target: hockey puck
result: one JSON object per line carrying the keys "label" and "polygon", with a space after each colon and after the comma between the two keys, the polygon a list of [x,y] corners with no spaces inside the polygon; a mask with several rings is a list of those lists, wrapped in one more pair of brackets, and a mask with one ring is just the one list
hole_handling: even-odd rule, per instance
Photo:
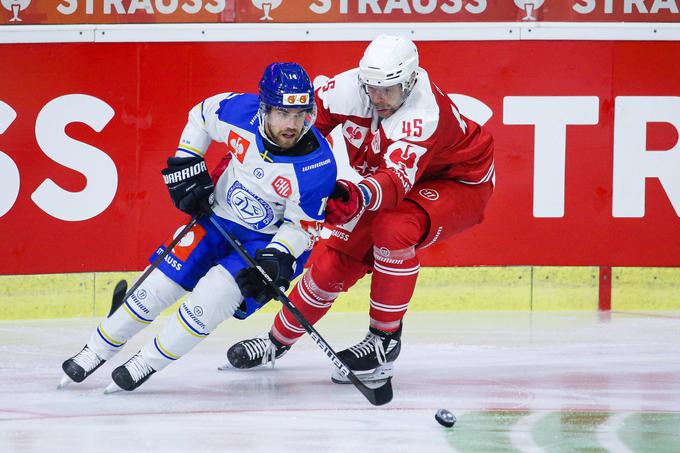
{"label": "hockey puck", "polygon": [[435,413],[435,418],[439,424],[448,428],[453,427],[457,420],[454,414],[449,411],[445,409],[440,409]]}

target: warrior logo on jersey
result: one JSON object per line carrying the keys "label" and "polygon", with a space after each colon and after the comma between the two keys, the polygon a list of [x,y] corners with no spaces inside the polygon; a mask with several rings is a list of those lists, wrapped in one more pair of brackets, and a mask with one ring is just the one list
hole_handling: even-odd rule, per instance
{"label": "warrior logo on jersey", "polygon": [[363,142],[367,132],[369,128],[358,125],[350,120],[346,120],[343,126],[343,135],[347,141],[353,145],[354,147],[359,148]]}
{"label": "warrior logo on jersey", "polygon": [[436,190],[432,189],[424,188],[419,191],[419,194],[424,198],[432,201],[436,201],[439,197],[439,193]]}
{"label": "warrior logo on jersey", "polygon": [[273,211],[269,204],[260,198],[240,183],[236,181],[229,189],[227,193],[227,202],[242,220],[252,226],[253,229],[260,230],[265,228],[272,223],[274,216]]}
{"label": "warrior logo on jersey", "polygon": [[272,186],[278,195],[282,197],[287,198],[292,194],[292,186],[290,180],[281,176],[279,176],[273,181]]}
{"label": "warrior logo on jersey", "polygon": [[227,141],[227,145],[228,151],[234,155],[239,161],[239,162],[243,163],[246,153],[250,145],[250,142],[239,135],[239,134],[232,130],[230,130]]}

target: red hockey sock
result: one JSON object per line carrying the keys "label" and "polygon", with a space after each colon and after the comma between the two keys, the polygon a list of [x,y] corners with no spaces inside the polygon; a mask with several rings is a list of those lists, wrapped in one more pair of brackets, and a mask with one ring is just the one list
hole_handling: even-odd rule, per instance
{"label": "red hockey sock", "polygon": [[[330,308],[333,302],[337,297],[339,293],[335,292],[330,292],[323,290],[316,284],[312,278],[310,268],[303,276],[289,295],[290,299],[298,309],[311,324],[316,323]],[[305,330],[288,309],[283,307],[277,315],[271,330],[271,332],[275,339],[285,345],[289,346],[296,342],[298,338],[304,334]]]}
{"label": "red hockey sock", "polygon": [[371,326],[384,332],[393,332],[397,330],[406,311],[414,291],[420,266],[414,247],[398,250],[390,250],[375,247],[374,252],[374,271],[371,282],[370,319]]}
{"label": "red hockey sock", "polygon": [[374,221],[372,235],[374,244],[373,253],[373,273],[371,282],[370,321],[372,327],[385,332],[394,332],[398,329],[407,309],[414,291],[420,266],[415,247],[424,237],[429,229],[429,219],[427,213],[415,203],[405,199],[397,209],[393,209],[381,211]]}

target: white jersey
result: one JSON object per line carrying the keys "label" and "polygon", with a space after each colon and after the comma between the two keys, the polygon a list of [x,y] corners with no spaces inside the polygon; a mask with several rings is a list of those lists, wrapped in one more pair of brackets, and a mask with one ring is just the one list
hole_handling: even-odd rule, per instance
{"label": "white jersey", "polygon": [[216,182],[214,211],[216,215],[257,232],[274,235],[269,245],[297,257],[313,246],[324,219],[327,198],[333,191],[337,174],[336,163],[329,145],[319,131],[313,128],[308,133],[314,134],[319,145],[317,149],[307,154],[295,156],[272,154],[266,150],[259,132],[258,97],[252,94],[225,93],[208,98],[190,111],[188,122],[182,134],[176,157],[196,156],[203,157],[212,140],[224,143],[232,157],[228,167]]}

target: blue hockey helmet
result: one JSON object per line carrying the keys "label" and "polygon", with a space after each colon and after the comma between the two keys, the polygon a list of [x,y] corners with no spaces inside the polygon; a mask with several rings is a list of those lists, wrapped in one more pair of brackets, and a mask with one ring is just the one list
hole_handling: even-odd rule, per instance
{"label": "blue hockey helmet", "polygon": [[309,77],[303,68],[298,63],[282,63],[276,62],[268,65],[265,70],[259,84],[259,95],[260,107],[259,111],[260,123],[259,128],[263,137],[273,142],[271,138],[265,132],[265,124],[268,114],[272,108],[282,110],[292,109],[304,111],[304,125],[298,140],[310,129],[316,118],[316,108],[314,100],[314,87]]}

